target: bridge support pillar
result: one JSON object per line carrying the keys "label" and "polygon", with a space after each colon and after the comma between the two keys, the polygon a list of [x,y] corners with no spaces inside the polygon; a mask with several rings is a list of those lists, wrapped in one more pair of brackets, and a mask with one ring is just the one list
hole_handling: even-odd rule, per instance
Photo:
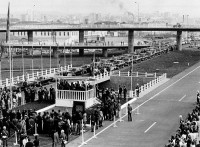
{"label": "bridge support pillar", "polygon": [[[83,30],[79,30],[79,44],[84,44],[84,31]],[[84,49],[79,49],[79,56],[83,56],[84,54]]]}
{"label": "bridge support pillar", "polygon": [[28,37],[28,43],[32,43],[33,41],[33,31],[27,31]]}
{"label": "bridge support pillar", "polygon": [[128,33],[128,53],[133,53],[134,51],[134,30],[129,30]]}
{"label": "bridge support pillar", "polygon": [[58,53],[57,48],[53,48],[53,56],[54,58],[58,58],[59,54]]}
{"label": "bridge support pillar", "polygon": [[108,52],[107,48],[103,48],[102,51],[102,56],[104,57],[108,57]]}
{"label": "bridge support pillar", "polygon": [[177,35],[176,39],[177,43],[177,50],[182,51],[182,31],[177,31]]}

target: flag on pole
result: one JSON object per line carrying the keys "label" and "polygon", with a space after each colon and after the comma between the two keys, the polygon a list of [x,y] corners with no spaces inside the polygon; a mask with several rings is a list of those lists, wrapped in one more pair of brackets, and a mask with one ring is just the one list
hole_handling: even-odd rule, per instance
{"label": "flag on pole", "polygon": [[7,25],[6,38],[6,44],[9,40],[10,42],[10,3],[8,4],[8,8],[7,21]]}

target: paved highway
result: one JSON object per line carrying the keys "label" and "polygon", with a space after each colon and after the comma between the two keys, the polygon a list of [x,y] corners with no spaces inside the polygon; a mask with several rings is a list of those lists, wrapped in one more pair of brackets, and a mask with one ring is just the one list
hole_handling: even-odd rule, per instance
{"label": "paved highway", "polygon": [[[99,134],[97,139],[89,139],[92,135],[91,133],[85,134],[85,140],[88,144],[83,146],[88,147],[118,147],[116,146],[125,147],[160,147],[164,146],[167,142],[171,135],[174,135],[179,126],[179,115],[186,116],[195,107],[196,97],[196,92],[200,87],[200,78],[199,80],[200,72],[200,62],[192,67],[186,70],[174,77],[166,83],[162,85],[145,96],[141,98],[131,105],[135,108],[140,105],[139,114],[140,115],[136,115],[133,111],[133,122],[127,122],[127,117],[124,118],[124,122],[117,122],[117,128],[109,127],[105,129]],[[69,143],[70,146],[79,146],[81,142],[81,138],[76,140]],[[107,121],[106,124],[110,124]]]}

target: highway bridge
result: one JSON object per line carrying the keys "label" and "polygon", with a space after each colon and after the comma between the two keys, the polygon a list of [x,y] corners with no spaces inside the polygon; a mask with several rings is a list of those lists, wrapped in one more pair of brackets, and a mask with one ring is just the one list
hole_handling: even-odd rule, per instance
{"label": "highway bridge", "polygon": [[[27,32],[28,40],[28,42],[33,42],[33,32],[47,32],[66,31],[78,31],[79,33],[79,43],[84,43],[84,32],[87,31],[128,31],[128,52],[134,52],[134,31],[176,31],[177,33],[176,42],[177,40],[177,49],[181,51],[182,49],[182,32],[185,31],[200,31],[200,28],[178,28],[160,27],[162,28],[156,27],[125,27],[121,26],[109,27],[73,27],[65,26],[67,27],[61,26],[63,27],[55,26],[50,26],[48,27],[40,25],[39,26],[31,27],[17,27],[13,26],[10,28],[10,32]],[[80,49],[79,51],[79,55],[83,55],[84,53],[84,49]],[[6,29],[0,29],[0,32],[6,32]]]}
{"label": "highway bridge", "polygon": [[[128,45],[111,45],[95,44],[89,44],[81,43],[83,44],[67,45],[64,46],[64,45],[59,46],[55,44],[50,44],[52,45],[47,44],[43,45],[35,44],[10,44],[11,47],[14,48],[32,49],[39,49],[37,48],[46,49],[53,49],[53,55],[54,57],[58,57],[58,53],[57,50],[62,49],[77,49],[81,50],[88,49],[94,49],[92,50],[98,49],[102,49],[102,56],[107,57],[108,57],[108,53],[107,50],[110,49],[128,49]],[[150,45],[136,45],[138,46],[134,46],[135,51],[137,49],[138,49],[150,47]],[[5,45],[6,48],[8,48],[8,45]]]}

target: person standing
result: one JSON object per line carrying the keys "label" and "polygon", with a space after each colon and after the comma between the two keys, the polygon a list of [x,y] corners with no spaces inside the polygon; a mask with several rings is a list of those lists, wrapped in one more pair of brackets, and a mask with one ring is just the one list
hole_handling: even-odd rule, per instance
{"label": "person standing", "polygon": [[129,103],[127,108],[128,112],[128,121],[132,121],[132,108]]}
{"label": "person standing", "polygon": [[127,90],[125,86],[124,86],[123,90],[124,100],[126,100]]}
{"label": "person standing", "polygon": [[139,88],[139,84],[137,82],[136,89],[136,94],[138,98],[139,96],[139,91],[140,93]]}
{"label": "person standing", "polygon": [[119,96],[121,99],[122,93],[122,88],[119,84]]}
{"label": "person standing", "polygon": [[61,130],[61,136],[60,134],[61,142],[61,147],[65,147],[65,144],[67,144],[67,139],[66,141],[67,138],[65,133],[64,130]]}
{"label": "person standing", "polygon": [[50,101],[55,102],[55,90],[52,86],[52,84],[49,91],[50,91]]}
{"label": "person standing", "polygon": [[9,133],[8,132],[6,129],[6,126],[3,126],[3,129],[1,133],[3,143],[3,147],[7,147],[8,146],[7,141]]}
{"label": "person standing", "polygon": [[57,146],[59,143],[59,136],[57,131],[55,129],[53,136],[53,146],[51,147],[57,147]]}
{"label": "person standing", "polygon": [[200,100],[200,94],[198,90],[197,92],[197,104],[199,104]]}

